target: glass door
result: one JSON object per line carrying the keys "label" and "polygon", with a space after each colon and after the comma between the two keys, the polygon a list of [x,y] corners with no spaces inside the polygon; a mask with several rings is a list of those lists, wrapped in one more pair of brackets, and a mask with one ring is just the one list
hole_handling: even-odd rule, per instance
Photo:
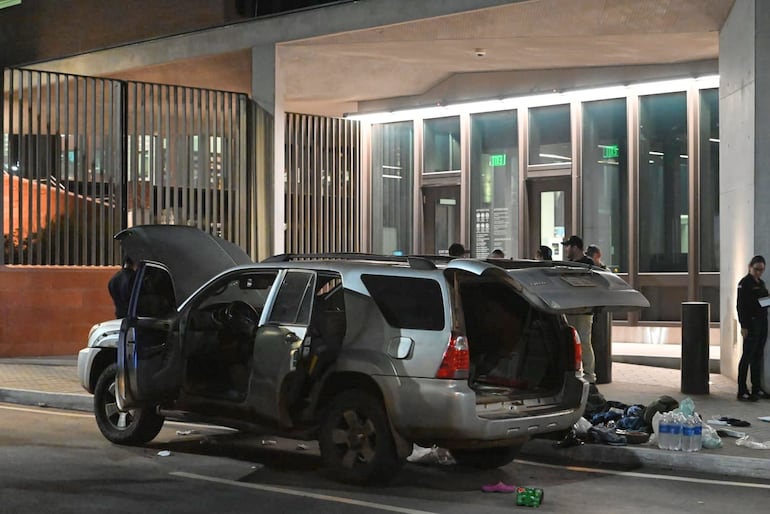
{"label": "glass door", "polygon": [[553,260],[564,260],[563,249],[561,243],[571,229],[572,221],[571,216],[572,210],[571,195],[571,176],[532,179],[528,180],[529,207],[529,253],[526,257],[535,258],[537,249],[541,245],[551,248]]}
{"label": "glass door", "polygon": [[460,185],[452,185],[453,186],[423,187],[424,220],[423,225],[423,251],[427,254],[437,254],[446,255],[450,245],[460,241]]}

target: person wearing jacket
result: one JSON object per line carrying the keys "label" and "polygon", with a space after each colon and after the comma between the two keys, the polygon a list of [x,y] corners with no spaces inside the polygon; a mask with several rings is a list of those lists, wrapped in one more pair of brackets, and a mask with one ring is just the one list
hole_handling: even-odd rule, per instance
{"label": "person wearing jacket", "polygon": [[[767,307],[761,306],[759,300],[768,296],[768,289],[761,277],[765,269],[765,260],[763,256],[757,255],[750,260],[748,274],[742,278],[738,284],[737,299],[737,311],[743,339],[743,351],[738,368],[738,387],[737,400],[742,401],[756,401],[760,399],[770,399],[770,395],[762,389],[761,380],[765,341],[768,335],[768,328]],[[750,391],[747,385],[747,376],[750,369],[752,389]]]}

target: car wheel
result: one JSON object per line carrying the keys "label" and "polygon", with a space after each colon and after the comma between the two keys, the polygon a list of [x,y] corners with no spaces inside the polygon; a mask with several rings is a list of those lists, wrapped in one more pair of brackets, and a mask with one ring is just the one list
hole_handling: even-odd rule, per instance
{"label": "car wheel", "polygon": [[500,447],[476,449],[457,449],[451,450],[451,454],[459,465],[469,467],[480,469],[492,469],[504,466],[513,461],[518,455],[521,449],[521,445],[506,447]]}
{"label": "car wheel", "polygon": [[119,444],[141,444],[152,440],[160,431],[164,422],[164,418],[156,413],[145,409],[133,409],[126,411],[120,411],[116,402],[115,381],[117,373],[117,364],[112,364],[104,370],[97,382],[94,393],[94,408],[97,424],[101,432],[109,441]]}
{"label": "car wheel", "polygon": [[319,434],[319,444],[323,461],[327,468],[336,479],[348,483],[359,484],[383,483],[389,481],[404,463],[398,458],[388,419],[381,401],[371,395],[361,391],[347,391],[338,395],[330,404],[322,416]]}

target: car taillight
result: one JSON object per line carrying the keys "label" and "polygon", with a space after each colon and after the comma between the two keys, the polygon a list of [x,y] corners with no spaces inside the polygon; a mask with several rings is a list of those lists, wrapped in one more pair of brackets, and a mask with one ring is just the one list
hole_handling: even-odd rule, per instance
{"label": "car taillight", "polygon": [[569,328],[573,341],[574,369],[579,372],[582,368],[582,349],[581,340],[578,332],[574,327],[570,326]]}
{"label": "car taillight", "polygon": [[463,379],[468,378],[470,362],[468,341],[466,337],[462,335],[452,334],[448,345],[446,349],[440,366],[436,374],[436,378],[445,379]]}

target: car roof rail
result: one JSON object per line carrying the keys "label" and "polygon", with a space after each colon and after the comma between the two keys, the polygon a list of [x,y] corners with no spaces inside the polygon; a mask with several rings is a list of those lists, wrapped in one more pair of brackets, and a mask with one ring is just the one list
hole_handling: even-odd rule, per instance
{"label": "car roof rail", "polygon": [[394,263],[405,263],[414,269],[429,270],[436,269],[436,262],[445,263],[451,261],[453,257],[442,255],[411,255],[407,256],[395,255],[387,255],[363,253],[314,253],[304,254],[286,253],[272,256],[260,261],[266,263],[287,262],[309,260],[339,260],[362,261]]}

